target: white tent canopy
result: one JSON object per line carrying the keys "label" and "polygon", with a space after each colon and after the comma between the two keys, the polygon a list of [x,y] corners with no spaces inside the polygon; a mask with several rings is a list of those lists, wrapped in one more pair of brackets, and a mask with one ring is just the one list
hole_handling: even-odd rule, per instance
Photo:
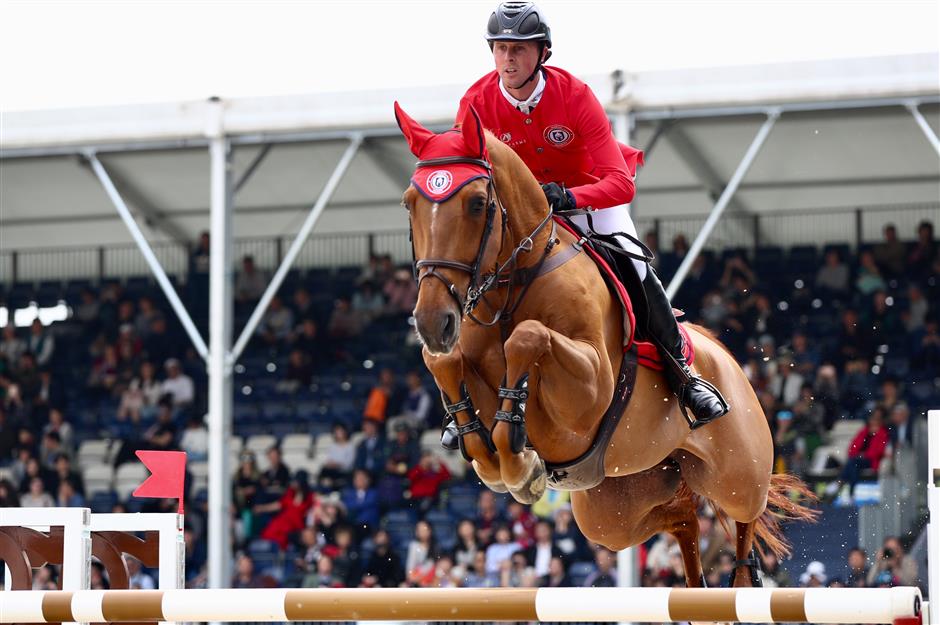
{"label": "white tent canopy", "polygon": [[[657,138],[638,180],[639,192],[634,208],[639,218],[707,213],[763,121],[768,106],[784,106],[784,111],[737,193],[728,211],[760,212],[937,202],[940,192],[937,154],[903,103],[916,103],[936,135],[940,126],[940,69],[936,54],[643,73],[618,77],[588,77],[588,81],[613,116],[630,115],[633,144],[644,148]],[[79,155],[88,150],[96,151],[151,240],[191,241],[209,225],[209,160],[206,154],[209,101],[134,106],[4,113],[0,137],[0,200],[3,228],[0,243],[5,251],[41,247],[123,244],[131,239],[96,179]],[[234,180],[245,179],[235,195],[234,236],[282,236],[294,234],[354,133],[364,133],[365,140],[317,226],[317,233],[398,230],[406,226],[398,202],[414,162],[394,124],[392,102],[398,99],[410,114],[426,123],[446,127],[452,121],[463,85],[436,88],[224,100],[223,128],[234,144]]]}

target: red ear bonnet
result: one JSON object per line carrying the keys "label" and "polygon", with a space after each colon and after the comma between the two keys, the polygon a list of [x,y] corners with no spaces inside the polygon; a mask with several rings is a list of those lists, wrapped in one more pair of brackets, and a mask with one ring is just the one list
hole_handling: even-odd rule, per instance
{"label": "red ear bonnet", "polygon": [[[488,160],[483,127],[477,114],[470,105],[462,106],[455,127],[441,134],[436,134],[426,129],[406,114],[396,102],[395,107],[396,118],[412,152],[422,161],[453,157]],[[441,203],[447,200],[467,184],[475,180],[490,177],[488,170],[480,164],[459,162],[455,163],[419,165],[411,180],[413,186],[431,202]]]}
{"label": "red ear bonnet", "polygon": [[404,112],[396,100],[394,104],[395,115],[397,122],[410,147],[412,153],[420,158],[421,151],[427,143],[435,134],[425,128]]}
{"label": "red ear bonnet", "polygon": [[457,126],[460,128],[468,154],[472,155],[476,158],[485,158],[485,140],[484,131],[479,116],[471,104],[467,103],[458,113]]}

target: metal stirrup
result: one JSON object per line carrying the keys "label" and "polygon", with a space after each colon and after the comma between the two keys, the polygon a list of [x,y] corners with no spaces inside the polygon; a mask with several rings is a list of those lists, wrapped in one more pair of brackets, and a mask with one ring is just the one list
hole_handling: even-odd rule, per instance
{"label": "metal stirrup", "polygon": [[[730,406],[721,393],[715,386],[703,378],[698,376],[692,375],[689,380],[683,384],[678,396],[680,410],[683,416],[692,430],[699,428],[725,415],[730,410]],[[701,385],[713,393],[722,406],[722,413],[716,416],[701,419],[689,414],[686,404],[688,393],[691,387],[696,384]]]}

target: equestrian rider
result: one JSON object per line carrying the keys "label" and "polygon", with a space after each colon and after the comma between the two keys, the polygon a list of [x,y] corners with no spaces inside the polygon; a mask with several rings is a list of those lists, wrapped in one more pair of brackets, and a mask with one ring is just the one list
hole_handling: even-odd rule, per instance
{"label": "equestrian rider", "polygon": [[[624,232],[637,237],[627,205],[635,195],[634,180],[638,164],[642,164],[642,152],[617,142],[602,106],[586,84],[562,69],[543,65],[551,54],[551,31],[542,11],[532,2],[502,2],[488,20],[486,36],[497,68],[470,86],[460,105],[472,104],[484,126],[519,155],[539,181],[551,207],[556,211],[579,209],[592,210],[593,230],[602,233]],[[683,340],[669,300],[651,265],[634,259],[632,263],[638,274],[649,306],[647,337],[656,344],[666,363],[665,373],[671,388],[684,407],[694,415],[697,424],[704,424],[725,414],[729,409],[718,391],[691,371],[682,352]],[[616,239],[626,250],[639,253],[640,249],[624,237]],[[445,446],[456,445],[455,429],[444,432]],[[588,219],[583,215],[572,218],[583,229]]]}

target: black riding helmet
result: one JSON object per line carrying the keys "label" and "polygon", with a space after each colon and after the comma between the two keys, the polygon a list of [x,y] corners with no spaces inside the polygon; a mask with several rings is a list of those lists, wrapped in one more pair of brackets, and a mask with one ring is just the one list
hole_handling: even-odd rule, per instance
{"label": "black riding helmet", "polygon": [[522,41],[526,40],[543,41],[546,48],[551,48],[552,44],[550,28],[542,12],[534,2],[502,2],[490,16],[487,26],[486,39],[492,47],[492,42],[503,40]]}
{"label": "black riding helmet", "polygon": [[[535,69],[526,82],[528,82],[537,76],[543,62],[548,60],[551,55],[551,31],[543,13],[534,2],[504,2],[499,4],[496,10],[491,14],[487,26],[486,38],[492,51],[495,41],[540,41],[539,60]],[[548,48],[548,54],[542,59],[543,52]]]}

